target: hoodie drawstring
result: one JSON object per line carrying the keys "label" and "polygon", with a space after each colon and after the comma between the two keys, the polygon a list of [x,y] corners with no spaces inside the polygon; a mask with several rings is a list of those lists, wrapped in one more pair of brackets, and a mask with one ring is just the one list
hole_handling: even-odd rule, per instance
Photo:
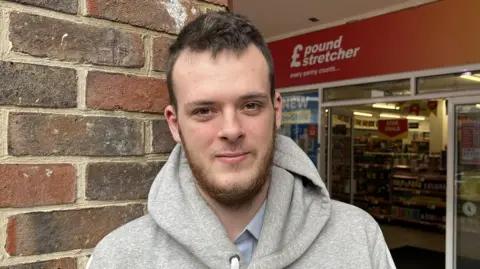
{"label": "hoodie drawstring", "polygon": [[238,269],[240,268],[239,257],[240,256],[236,255],[230,258],[231,269]]}

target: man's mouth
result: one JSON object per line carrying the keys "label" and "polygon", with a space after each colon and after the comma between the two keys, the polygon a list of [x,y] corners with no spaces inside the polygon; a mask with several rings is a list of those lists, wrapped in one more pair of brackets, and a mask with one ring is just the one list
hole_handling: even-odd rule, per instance
{"label": "man's mouth", "polygon": [[225,153],[220,153],[216,155],[216,159],[220,161],[221,162],[228,164],[237,164],[245,160],[248,156],[249,152],[223,152]]}

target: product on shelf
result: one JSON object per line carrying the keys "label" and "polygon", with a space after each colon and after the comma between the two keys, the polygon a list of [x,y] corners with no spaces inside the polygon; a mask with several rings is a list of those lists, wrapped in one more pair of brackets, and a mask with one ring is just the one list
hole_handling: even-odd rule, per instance
{"label": "product on shelf", "polygon": [[412,223],[430,227],[444,228],[446,211],[446,173],[439,154],[430,154],[429,149],[429,142],[425,140],[412,141],[412,145],[403,144],[402,140],[393,141],[370,137],[356,137],[354,152],[354,160],[355,164],[354,177],[357,183],[355,195],[355,204],[359,206],[377,218]]}

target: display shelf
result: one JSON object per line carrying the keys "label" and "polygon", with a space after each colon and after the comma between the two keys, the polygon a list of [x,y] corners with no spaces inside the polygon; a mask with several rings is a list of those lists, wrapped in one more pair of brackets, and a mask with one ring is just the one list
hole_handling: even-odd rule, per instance
{"label": "display shelf", "polygon": [[424,194],[427,195],[441,195],[443,196],[447,194],[445,192],[433,191],[420,189],[404,188],[398,187],[394,187],[393,190],[396,191],[403,191],[415,193],[415,194],[420,195]]}
{"label": "display shelf", "polygon": [[403,204],[401,205],[408,206],[418,206],[425,207],[431,209],[442,208],[446,208],[446,203],[441,202],[441,203],[420,202],[418,201],[413,202],[405,200],[394,200],[394,203]]}
{"label": "display shelf", "polygon": [[420,175],[419,178],[420,179],[431,181],[440,181],[445,182],[446,180],[446,175],[442,175],[428,174],[422,174],[424,175]]}
{"label": "display shelf", "polygon": [[365,152],[365,154],[370,155],[376,155],[395,156],[405,157],[412,156],[427,156],[434,157],[439,156],[439,154],[421,153],[415,153],[411,152],[409,153],[391,152]]}
{"label": "display shelf", "polygon": [[434,227],[438,228],[445,229],[445,224],[442,224],[433,222],[418,220],[407,219],[405,218],[394,216],[389,216],[390,219],[393,220],[405,222],[415,224],[419,224]]}
{"label": "display shelf", "polygon": [[350,138],[349,134],[347,137],[347,135],[333,134],[332,137],[335,138]]}
{"label": "display shelf", "polygon": [[359,163],[355,163],[355,166],[357,166],[365,168],[383,168],[385,170],[391,170],[386,168],[387,166],[388,165],[380,164],[375,164]]}
{"label": "display shelf", "polygon": [[[445,189],[446,181],[446,175],[438,172],[441,165],[440,154],[432,153],[427,150],[419,150],[407,144],[403,144],[402,140],[393,140],[381,139],[373,140],[369,138],[367,147],[358,146],[354,156],[354,162],[357,168],[355,172],[357,191],[354,201],[377,219],[414,224],[427,229],[432,227],[445,228],[444,222],[446,207],[445,201],[446,193]],[[363,144],[366,138],[357,138],[355,144]],[[388,168],[382,171],[379,167]],[[423,140],[418,142],[428,142]],[[364,195],[360,193],[366,191]]]}
{"label": "display shelf", "polygon": [[376,213],[373,213],[369,212],[369,214],[378,219],[384,220],[389,218],[389,215],[380,214]]}
{"label": "display shelf", "polygon": [[375,218],[381,220],[393,221],[397,221],[414,224],[417,224],[425,226],[443,229],[445,229],[445,224],[432,222],[428,221],[416,220],[399,217],[390,215],[386,215],[375,213],[373,213],[369,212],[369,214],[373,216]]}
{"label": "display shelf", "polygon": [[480,202],[480,195],[473,196],[473,195],[471,196],[461,195],[457,197],[460,199],[466,201],[476,202]]}
{"label": "display shelf", "polygon": [[382,198],[375,197],[371,196],[356,196],[355,195],[354,200],[366,202],[376,205],[374,204],[384,204],[389,205],[390,203],[390,202]]}
{"label": "display shelf", "polygon": [[392,178],[405,179],[419,180],[438,181],[446,181],[446,177],[445,175],[441,175],[429,174],[424,173],[420,175],[406,174],[392,174]]}
{"label": "display shelf", "polygon": [[393,168],[398,169],[411,169],[411,166],[407,165],[394,165]]}
{"label": "display shelf", "polygon": [[396,174],[392,174],[392,178],[407,179],[418,180],[418,176],[408,175]]}

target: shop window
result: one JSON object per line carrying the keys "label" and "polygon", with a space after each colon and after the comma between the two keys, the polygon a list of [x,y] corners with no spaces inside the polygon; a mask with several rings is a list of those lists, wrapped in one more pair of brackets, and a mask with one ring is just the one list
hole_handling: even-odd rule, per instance
{"label": "shop window", "polygon": [[389,81],[345,86],[329,88],[325,88],[323,91],[323,98],[324,102],[329,101],[347,100],[362,99],[369,99],[389,97],[400,96],[407,96],[411,94],[410,89],[410,79],[403,79],[401,80]]}
{"label": "shop window", "polygon": [[424,77],[418,78],[416,82],[417,84],[417,92],[421,94],[422,93],[441,92],[457,90],[465,90],[480,89],[480,71],[474,71],[472,72],[467,72],[452,74]]}
{"label": "shop window", "polygon": [[317,166],[317,154],[319,145],[317,137],[318,137],[318,119],[319,99],[318,90],[313,91],[303,92],[291,94],[283,94],[282,124],[279,133],[292,138],[297,144],[309,157],[312,162]]}

